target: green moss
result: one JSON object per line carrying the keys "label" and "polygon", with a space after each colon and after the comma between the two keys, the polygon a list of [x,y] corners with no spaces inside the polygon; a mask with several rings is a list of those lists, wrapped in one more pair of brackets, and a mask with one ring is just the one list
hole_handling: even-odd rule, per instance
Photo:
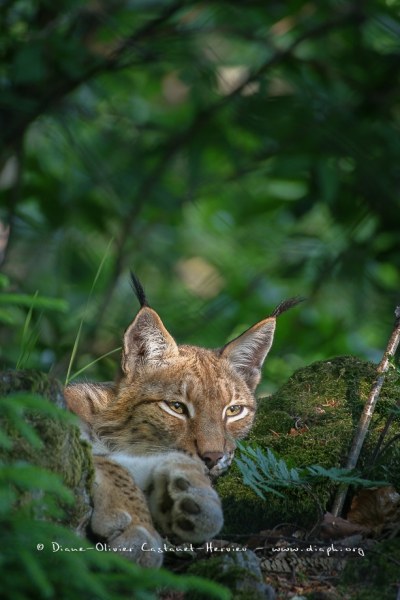
{"label": "green moss", "polygon": [[[301,467],[317,464],[327,467],[344,466],[358,420],[376,375],[376,365],[348,356],[315,363],[296,372],[272,397],[260,399],[255,424],[248,441],[264,448],[270,448],[291,466]],[[264,501],[243,485],[235,467],[217,482],[217,489],[223,501],[225,518],[225,533],[242,533],[264,529],[288,522],[301,526],[308,527],[317,522],[319,516],[328,506],[336,487],[330,482],[320,483],[311,490],[297,489],[285,490],[283,499],[272,494]],[[399,396],[399,383],[395,373],[390,370],[385,381],[359,463],[361,469],[368,466],[372,452],[386,420]],[[365,477],[385,479],[400,488],[400,444],[392,444],[374,469],[365,472]],[[398,418],[391,428],[390,436],[400,432],[400,426]]]}
{"label": "green moss", "polygon": [[[5,432],[13,441],[12,449],[0,449],[0,459],[7,463],[22,461],[43,468],[60,475],[64,484],[74,493],[74,501],[72,505],[62,506],[64,513],[63,522],[75,528],[84,523],[90,509],[89,494],[94,474],[90,451],[87,445],[81,441],[78,427],[61,419],[52,418],[37,411],[27,411],[24,415],[26,421],[35,430],[43,445],[39,448],[34,448],[15,426],[11,419],[2,418],[2,426]],[[57,381],[41,373],[28,371],[16,372],[9,371],[0,374],[0,400],[13,392],[29,392],[41,395],[60,408],[65,406],[61,386]]]}
{"label": "green moss", "polygon": [[61,386],[57,380],[41,372],[32,370],[24,370],[22,371],[6,371],[0,373],[0,397],[15,392],[24,391],[34,393],[42,396],[48,399],[54,404],[60,408],[66,408]]}

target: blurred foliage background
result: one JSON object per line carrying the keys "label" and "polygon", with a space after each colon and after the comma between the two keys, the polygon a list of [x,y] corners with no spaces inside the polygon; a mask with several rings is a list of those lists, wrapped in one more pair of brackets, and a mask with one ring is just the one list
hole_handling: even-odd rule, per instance
{"label": "blurred foliage background", "polygon": [[[178,341],[216,347],[271,312],[282,299],[297,294],[308,297],[305,303],[279,320],[276,342],[266,366],[262,392],[272,391],[297,368],[318,359],[346,353],[378,361],[391,329],[400,288],[400,134],[400,1],[392,0],[339,1],[285,0],[213,1],[129,0],[4,0],[0,7],[0,247],[2,270],[0,281],[1,360],[5,366],[35,367],[65,378],[75,348],[71,375],[120,346],[122,332],[138,310],[129,282],[129,269],[140,275],[151,303]],[[115,351],[84,371],[85,378],[112,379],[119,354]]]}

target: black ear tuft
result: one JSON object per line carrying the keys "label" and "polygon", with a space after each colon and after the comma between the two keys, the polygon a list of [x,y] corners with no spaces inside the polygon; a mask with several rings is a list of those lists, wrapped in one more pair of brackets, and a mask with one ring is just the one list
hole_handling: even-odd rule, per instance
{"label": "black ear tuft", "polygon": [[295,306],[301,302],[302,302],[306,299],[303,297],[295,296],[297,297],[290,298],[281,302],[275,309],[270,316],[274,317],[278,317],[279,315]]}
{"label": "black ear tuft", "polygon": [[149,307],[149,305],[142,285],[140,281],[136,275],[131,271],[130,273],[131,277],[131,279],[132,287],[138,300],[142,309],[144,307]]}

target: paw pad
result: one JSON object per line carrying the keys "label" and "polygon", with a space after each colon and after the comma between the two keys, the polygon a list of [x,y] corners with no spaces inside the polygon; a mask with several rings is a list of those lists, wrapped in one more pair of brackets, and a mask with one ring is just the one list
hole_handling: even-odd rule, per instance
{"label": "paw pad", "polygon": [[159,531],[175,543],[190,542],[201,543],[215,536],[222,527],[223,519],[221,504],[217,494],[210,485],[210,479],[203,474],[203,464],[180,454],[169,456],[154,469],[152,485],[148,498],[149,506],[154,522]]}
{"label": "paw pad", "polygon": [[185,479],[186,478],[180,477],[175,480],[174,484],[177,489],[182,491],[186,491],[190,486],[190,482]]}
{"label": "paw pad", "polygon": [[194,524],[190,521],[187,519],[182,518],[182,519],[177,520],[177,523],[178,527],[184,531],[193,531],[195,528]]}
{"label": "paw pad", "polygon": [[174,501],[169,494],[167,488],[165,488],[164,493],[163,493],[159,507],[162,513],[166,513],[171,510],[174,504]]}
{"label": "paw pad", "polygon": [[189,514],[196,515],[194,514],[198,514],[202,511],[201,510],[198,504],[192,499],[188,497],[181,502],[180,506],[183,511]]}

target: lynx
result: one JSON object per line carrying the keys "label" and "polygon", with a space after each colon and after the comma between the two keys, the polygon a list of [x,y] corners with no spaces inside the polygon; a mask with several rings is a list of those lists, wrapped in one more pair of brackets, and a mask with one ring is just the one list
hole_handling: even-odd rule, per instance
{"label": "lynx", "polygon": [[272,345],[277,316],[297,303],[298,299],[290,299],[280,304],[273,313],[221,348],[213,350],[187,345],[178,345],[166,329],[157,313],[149,306],[140,282],[133,276],[134,289],[141,305],[139,312],[124,334],[120,376],[116,383],[80,383],[67,386],[65,392],[68,408],[80,417],[82,434],[92,445],[96,475],[92,491],[93,509],[90,526],[93,533],[121,553],[143,566],[159,566],[162,562],[163,537],[177,544],[185,543],[200,544],[216,535],[224,524],[220,500],[212,485],[212,479],[224,472],[232,462],[236,441],[246,436],[252,425],[256,408],[254,392],[259,381],[263,363]]}

